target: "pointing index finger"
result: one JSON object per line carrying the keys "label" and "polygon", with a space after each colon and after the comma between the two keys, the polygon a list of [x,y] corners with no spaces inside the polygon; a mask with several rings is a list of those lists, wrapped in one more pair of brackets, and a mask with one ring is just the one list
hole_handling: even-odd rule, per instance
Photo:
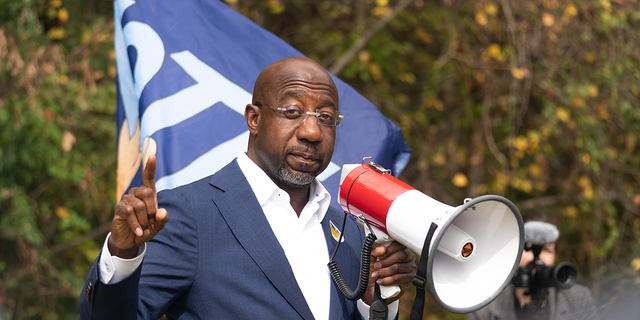
{"label": "pointing index finger", "polygon": [[143,185],[154,190],[155,191],[156,190],[155,185],[155,180],[156,166],[157,160],[155,156],[156,155],[150,155],[144,168],[142,174]]}

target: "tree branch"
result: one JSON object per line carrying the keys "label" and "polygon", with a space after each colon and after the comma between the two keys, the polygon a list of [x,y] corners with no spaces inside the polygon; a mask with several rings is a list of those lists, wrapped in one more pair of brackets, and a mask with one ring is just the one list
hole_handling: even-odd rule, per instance
{"label": "tree branch", "polygon": [[87,240],[91,239],[106,233],[110,229],[112,221],[107,221],[98,227],[80,236],[74,238],[66,242],[57,244],[53,246],[49,249],[51,256],[57,253],[68,249],[76,246],[82,243]]}
{"label": "tree branch", "polygon": [[346,51],[342,56],[340,56],[332,66],[327,69],[334,75],[339,74],[346,65],[365,45],[371,37],[387,24],[413,0],[401,0],[396,5],[391,13],[384,16],[379,20],[370,28],[364,31],[361,37],[357,39],[353,46]]}

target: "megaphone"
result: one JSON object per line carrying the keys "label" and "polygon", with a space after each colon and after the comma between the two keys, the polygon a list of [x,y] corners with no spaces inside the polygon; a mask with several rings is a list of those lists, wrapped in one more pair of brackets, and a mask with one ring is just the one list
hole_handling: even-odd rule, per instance
{"label": "megaphone", "polygon": [[453,207],[435,200],[392,176],[389,171],[380,166],[367,157],[363,159],[362,164],[343,165],[338,201],[344,211],[361,220],[366,220],[378,237],[389,238],[399,242],[418,255],[422,253],[429,226],[434,222],[437,226],[428,249],[426,281],[432,297],[445,310],[455,313],[468,313],[479,309],[492,302],[510,282],[517,270],[524,244],[524,231],[522,217],[514,204],[505,198],[497,195],[487,195],[465,200],[461,206]]}

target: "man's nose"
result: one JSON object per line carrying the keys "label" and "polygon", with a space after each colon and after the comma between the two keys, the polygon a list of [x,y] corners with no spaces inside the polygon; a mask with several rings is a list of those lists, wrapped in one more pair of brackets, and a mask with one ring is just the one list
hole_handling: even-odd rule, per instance
{"label": "man's nose", "polygon": [[306,119],[304,119],[297,131],[297,138],[301,140],[305,140],[316,143],[323,141],[323,130],[322,126],[318,122],[316,115],[310,114],[312,115],[307,115]]}

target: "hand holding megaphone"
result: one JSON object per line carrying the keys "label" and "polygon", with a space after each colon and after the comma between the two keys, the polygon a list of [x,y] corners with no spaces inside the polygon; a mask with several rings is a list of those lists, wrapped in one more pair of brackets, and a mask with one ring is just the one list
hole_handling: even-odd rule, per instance
{"label": "hand holding megaphone", "polygon": [[[382,285],[384,286],[380,286],[381,296],[383,299],[387,299],[395,297],[401,292],[400,286],[386,286]],[[387,235],[383,233],[378,231],[378,232],[374,231],[377,237],[376,243],[382,246],[387,247],[395,241]],[[380,259],[378,257],[378,262]],[[367,229],[367,233],[369,232]],[[374,254],[374,252],[371,253]]]}

